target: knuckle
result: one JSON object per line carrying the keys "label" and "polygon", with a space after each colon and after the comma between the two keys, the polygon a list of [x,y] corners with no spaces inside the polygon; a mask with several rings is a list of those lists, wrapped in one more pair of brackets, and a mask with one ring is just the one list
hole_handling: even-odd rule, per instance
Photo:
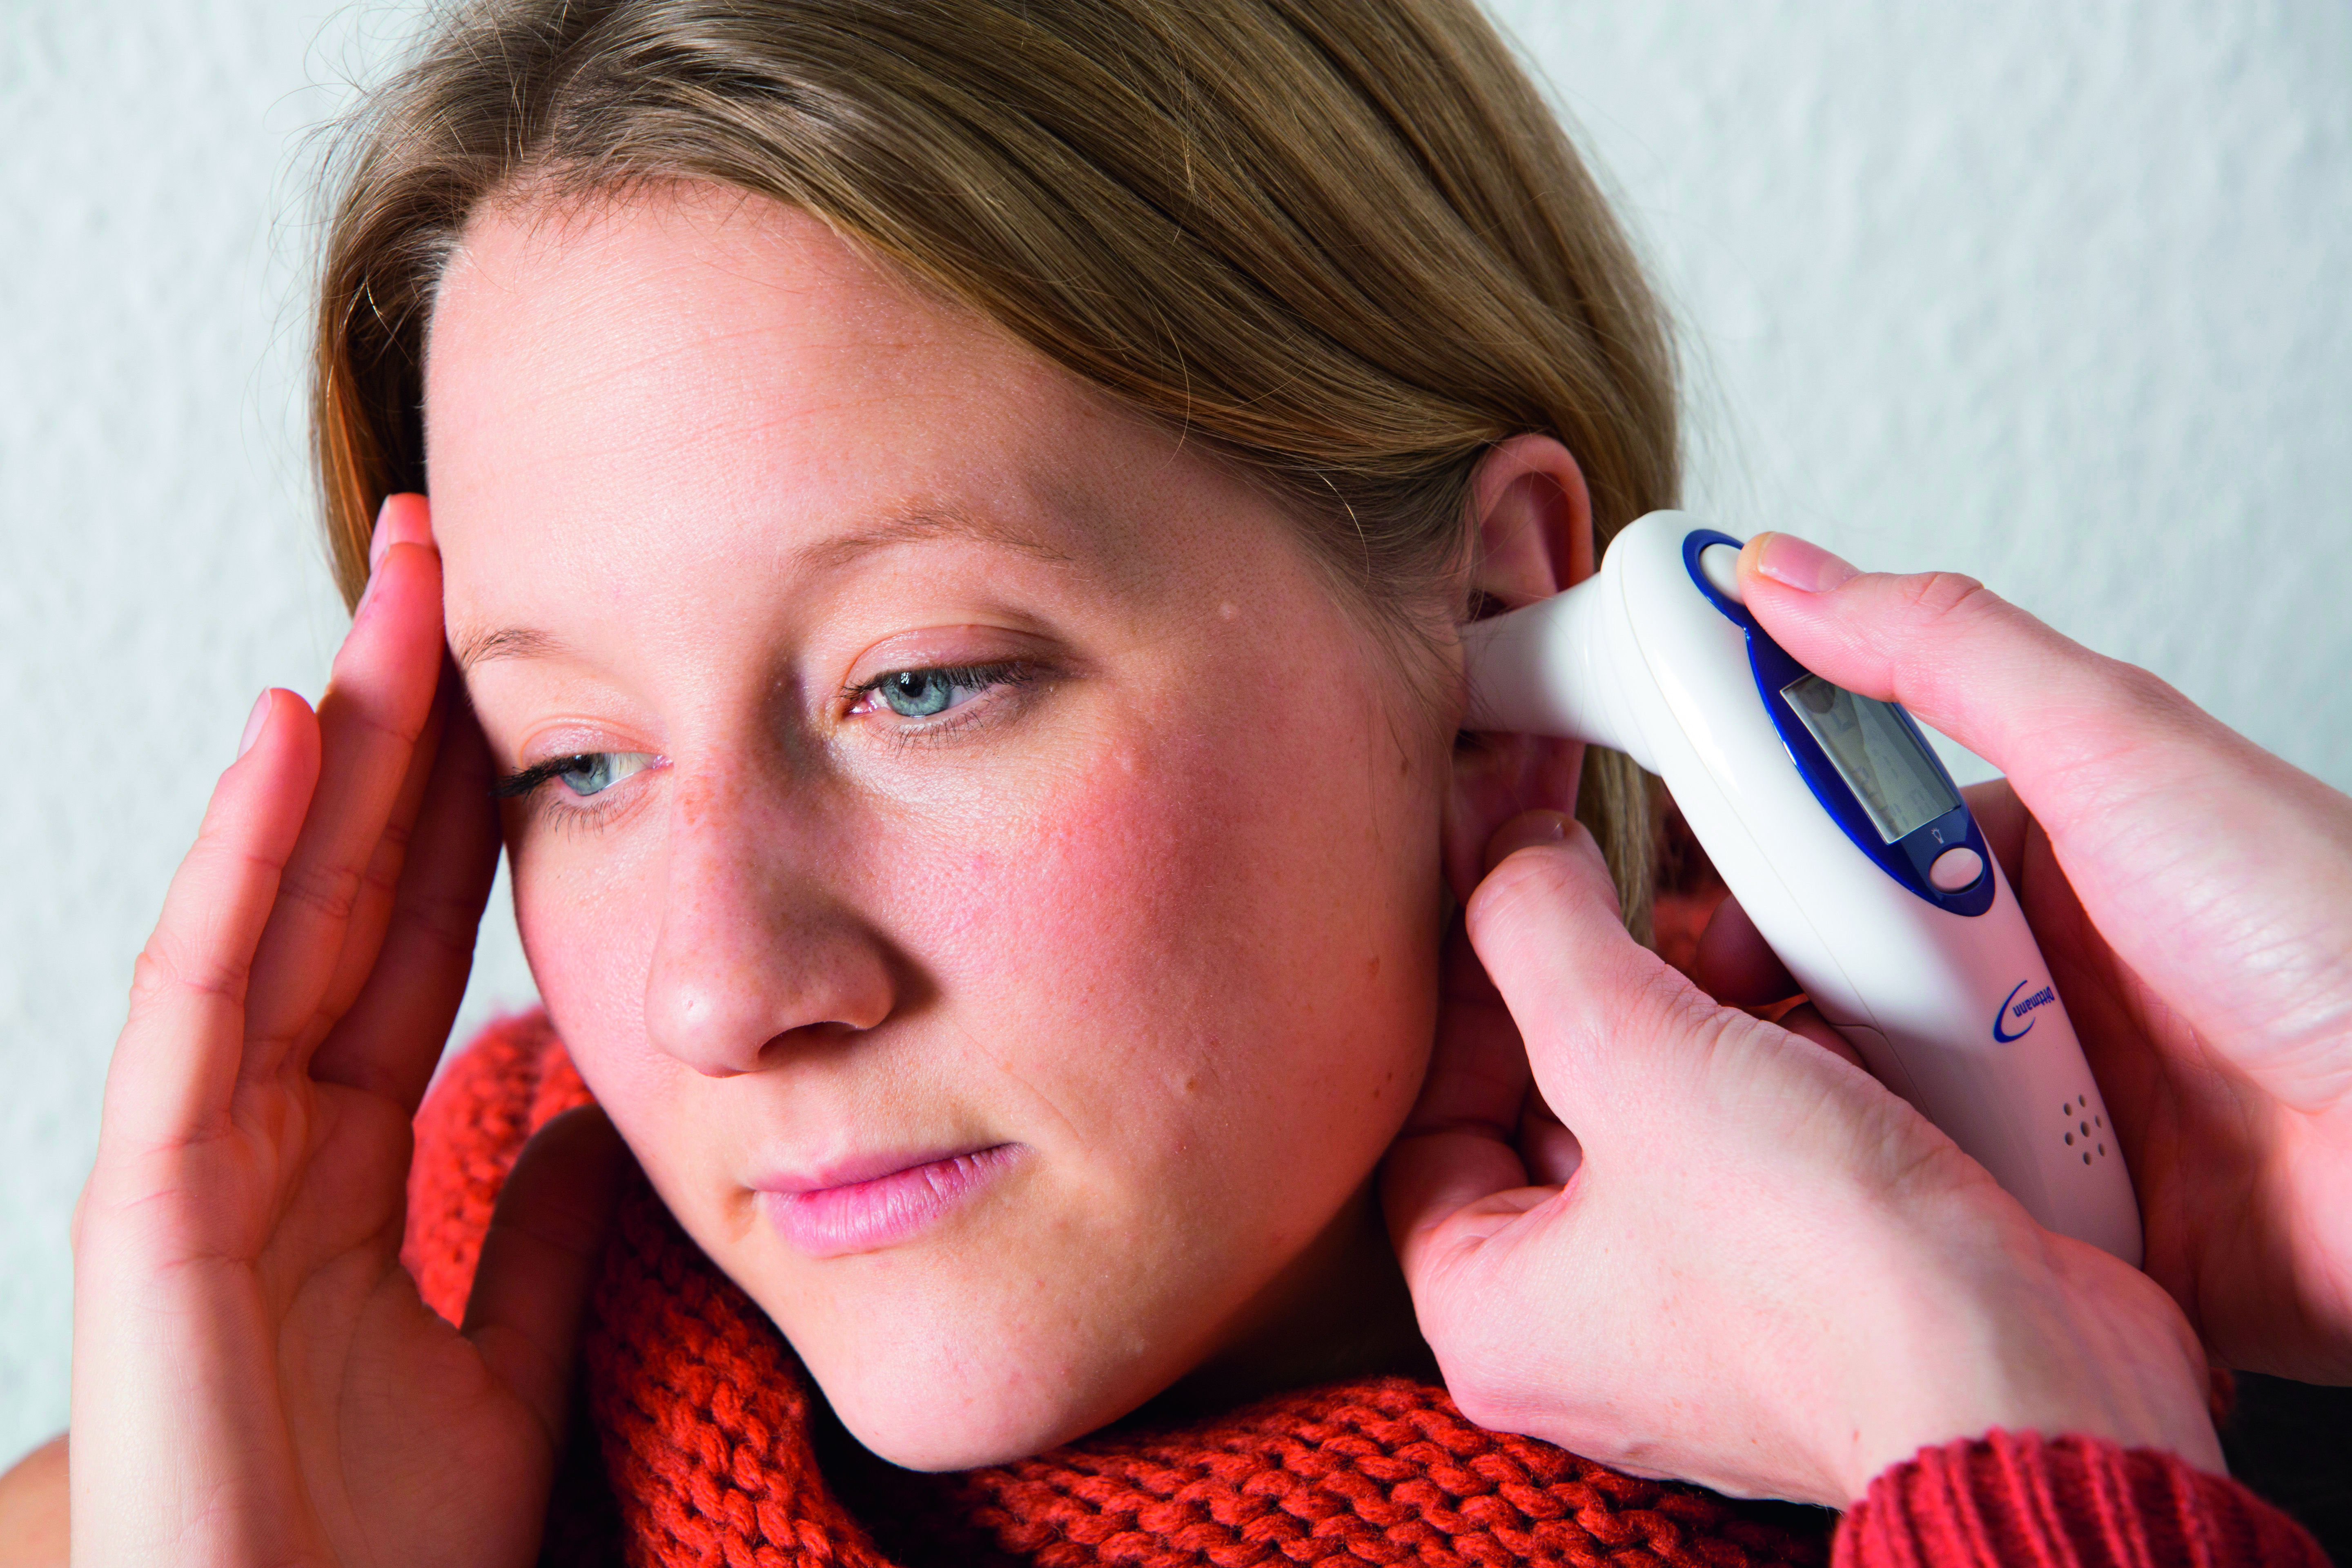
{"label": "knuckle", "polygon": [[329,921],[338,922],[348,921],[355,911],[365,883],[365,873],[349,868],[328,866],[289,867],[280,881],[278,895],[281,902],[290,902]]}
{"label": "knuckle", "polygon": [[1721,1006],[1682,973],[1661,960],[1645,963],[1630,984],[1646,1016],[1655,1018],[1661,1026],[1698,1038],[1710,1047],[1719,1043],[1730,1025],[1748,1016]]}
{"label": "knuckle", "polygon": [[379,856],[389,855],[396,862],[404,858],[413,839],[414,828],[412,824],[396,816],[385,823],[379,835]]}
{"label": "knuckle", "polygon": [[443,893],[426,894],[412,892],[404,896],[398,910],[403,929],[436,948],[450,958],[470,958],[479,931],[481,910],[478,902],[458,895]]}
{"label": "knuckle", "polygon": [[130,994],[133,1013],[150,1010],[173,994],[190,993],[232,998],[241,994],[249,970],[249,957],[210,951],[205,943],[185,941],[173,932],[159,929],[134,962]]}
{"label": "knuckle", "polygon": [[1899,633],[1886,651],[1891,668],[1887,672],[1896,700],[1923,711],[1946,711],[1965,709],[1972,656],[1958,650],[1989,648],[1997,641],[2033,630],[2041,625],[1972,577],[1955,572],[1933,572],[1898,580]]}
{"label": "knuckle", "polygon": [[1915,619],[1930,628],[1979,621],[2007,610],[2007,604],[1978,580],[1958,572],[1937,571],[1899,579],[1899,600]]}
{"label": "knuckle", "polygon": [[1643,973],[1628,980],[1627,1002],[1618,1026],[1637,1029],[1637,1040],[1644,1048],[1631,1055],[1651,1064],[1685,1052],[1699,1064],[1721,1062],[1726,1049],[1749,1022],[1748,1016],[1718,1005],[1679,973],[1660,962],[1646,966]]}
{"label": "knuckle", "polygon": [[376,701],[352,700],[341,716],[367,732],[404,759],[419,743],[430,717],[430,707],[415,707],[388,715]]}
{"label": "knuckle", "polygon": [[2103,668],[2109,706],[2122,717],[2161,724],[2176,720],[2191,710],[2193,706],[2175,687],[2147,669],[2116,659],[2101,658],[2098,662]]}
{"label": "knuckle", "polygon": [[389,827],[361,875],[359,888],[362,892],[388,899],[397,892],[405,861],[405,833],[395,834]]}

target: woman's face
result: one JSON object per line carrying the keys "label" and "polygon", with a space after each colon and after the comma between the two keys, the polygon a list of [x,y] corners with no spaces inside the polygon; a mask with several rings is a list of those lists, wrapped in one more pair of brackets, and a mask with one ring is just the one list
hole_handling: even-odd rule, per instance
{"label": "woman's face", "polygon": [[1327,585],[1279,507],[1186,443],[1132,416],[993,329],[928,301],[804,216],[756,199],[691,189],[635,198],[583,219],[492,210],[471,225],[436,308],[426,379],[431,488],[451,638],[500,769],[538,781],[507,816],[519,923],[548,1007],[582,1072],[688,1233],[775,1319],[857,1436],[902,1465],[955,1468],[1033,1452],[1103,1425],[1234,1345],[1293,1265],[1349,1216],[1418,1088],[1433,1020],[1449,731],[1409,699],[1393,662]]}

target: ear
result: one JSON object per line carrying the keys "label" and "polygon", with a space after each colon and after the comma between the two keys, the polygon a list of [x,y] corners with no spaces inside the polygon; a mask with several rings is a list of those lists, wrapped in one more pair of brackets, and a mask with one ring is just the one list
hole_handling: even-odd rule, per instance
{"label": "ear", "polygon": [[[1466,521],[1475,536],[1466,604],[1473,617],[1513,609],[1559,592],[1593,574],[1596,558],[1590,495],[1580,467],[1565,447],[1548,436],[1520,436],[1495,446],[1473,472]],[[1584,752],[1581,741],[1485,732],[1459,737],[1454,756],[1454,775],[1444,828],[1443,854],[1448,880],[1457,900],[1465,901],[1483,876],[1486,846],[1502,824],[1528,810],[1548,809],[1573,815]]]}

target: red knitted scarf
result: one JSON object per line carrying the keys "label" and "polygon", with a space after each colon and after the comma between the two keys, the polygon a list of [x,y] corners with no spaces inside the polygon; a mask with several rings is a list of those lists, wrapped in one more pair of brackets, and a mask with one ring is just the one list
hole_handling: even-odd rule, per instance
{"label": "red knitted scarf", "polygon": [[[625,1204],[593,1302],[575,1437],[551,1510],[547,1562],[780,1568],[785,1565],[1167,1565],[1616,1563],[1624,1568],[1724,1568],[1826,1563],[1829,1516],[1779,1505],[1740,1505],[1689,1487],[1632,1479],[1538,1441],[1483,1431],[1464,1419],[1441,1387],[1381,1377],[1283,1395],[1189,1426],[1109,1431],[1019,1463],[940,1477],[895,1470],[839,1437],[790,1347],[757,1308],[703,1256],[643,1186]],[[420,1113],[404,1257],[430,1304],[453,1321],[459,1319],[498,1188],[531,1131],[589,1097],[541,1014],[494,1026],[452,1065]]]}

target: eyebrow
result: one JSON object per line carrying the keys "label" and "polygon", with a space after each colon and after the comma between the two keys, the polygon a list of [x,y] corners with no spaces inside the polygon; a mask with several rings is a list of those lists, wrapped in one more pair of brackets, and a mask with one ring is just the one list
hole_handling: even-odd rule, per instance
{"label": "eyebrow", "polygon": [[[835,572],[867,554],[894,546],[940,538],[961,538],[1018,551],[1050,563],[1067,563],[1071,556],[1010,523],[945,506],[921,506],[906,510],[856,532],[822,540],[802,547],[792,557],[794,567],[812,572]],[[497,660],[555,658],[569,652],[569,645],[551,632],[530,626],[510,626],[454,635],[452,654],[461,673]]]}
{"label": "eyebrow", "polygon": [[897,545],[940,538],[961,538],[1015,550],[1052,563],[1066,563],[1070,556],[1012,523],[943,505],[917,505],[902,510],[856,532],[823,540],[803,547],[793,556],[795,566],[816,571],[835,570],[866,554]]}
{"label": "eyebrow", "polygon": [[567,646],[551,633],[527,626],[505,626],[484,631],[459,634],[452,638],[452,654],[461,674],[485,663],[502,659],[544,658],[563,653]]}

